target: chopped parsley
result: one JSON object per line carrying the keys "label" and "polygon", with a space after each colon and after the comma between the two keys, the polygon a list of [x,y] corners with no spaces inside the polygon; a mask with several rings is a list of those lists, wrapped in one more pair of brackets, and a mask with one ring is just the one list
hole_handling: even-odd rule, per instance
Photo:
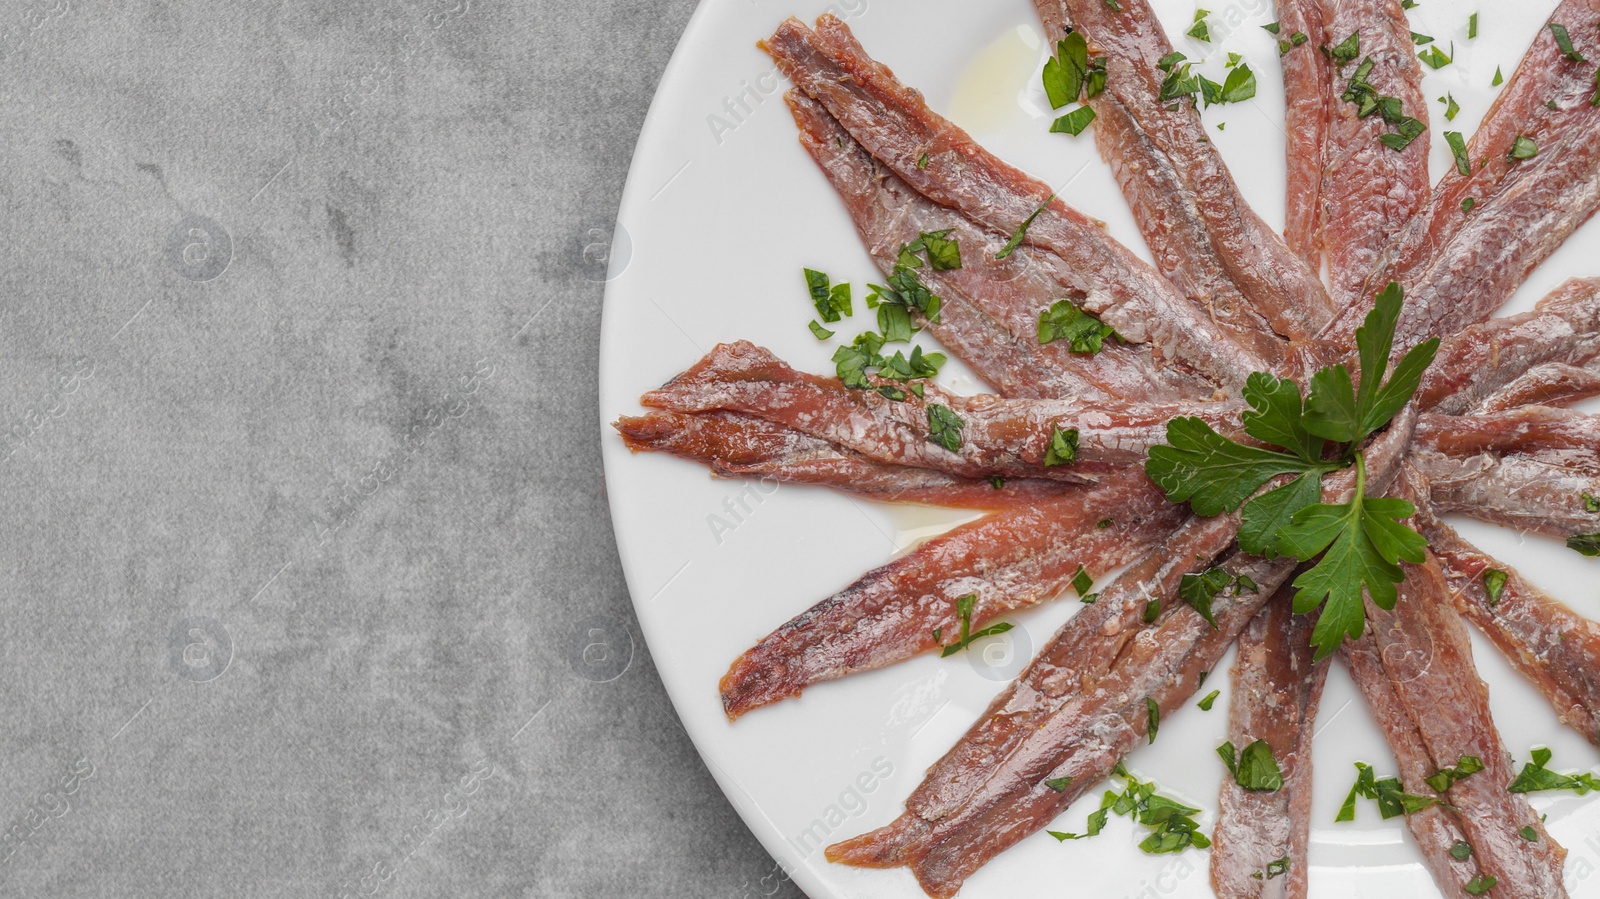
{"label": "chopped parsley", "polygon": [[1527,793],[1558,790],[1570,790],[1581,796],[1600,789],[1600,778],[1586,771],[1576,775],[1566,775],[1551,771],[1546,766],[1552,754],[1548,748],[1539,748],[1532,751],[1532,760],[1526,764],[1508,788],[1511,793]]}
{"label": "chopped parsley", "polygon": [[1470,844],[1463,840],[1459,840],[1454,842],[1448,851],[1451,856],[1457,860],[1464,861],[1472,855],[1472,848]]}
{"label": "chopped parsley", "polygon": [[1463,213],[1469,212],[1476,204],[1476,200],[1470,196],[1462,200],[1461,205],[1461,209]]}
{"label": "chopped parsley", "polygon": [[920,155],[916,165],[917,169],[925,169],[930,161],[928,156],[925,152]]}
{"label": "chopped parsley", "polygon": [[1581,499],[1585,510],[1590,513],[1600,513],[1600,497],[1596,497],[1586,492],[1581,492]]}
{"label": "chopped parsley", "polygon": [[1353,61],[1360,53],[1360,45],[1359,32],[1354,32],[1345,39],[1326,52],[1335,65],[1341,67]]}
{"label": "chopped parsley", "polygon": [[[1230,587],[1238,587],[1240,581],[1224,568],[1212,568],[1199,574],[1185,574],[1180,581],[1179,596],[1207,621],[1214,628],[1218,627],[1212,611],[1212,602],[1220,592]],[[1238,588],[1235,592],[1242,592],[1242,588]]]}
{"label": "chopped parsley", "polygon": [[1459,106],[1450,92],[1446,96],[1438,98],[1438,101],[1446,105],[1446,109],[1444,114],[1447,121],[1452,121],[1459,112]]}
{"label": "chopped parsley", "polygon": [[1047,787],[1056,792],[1065,792],[1074,779],[1069,776],[1064,777],[1048,779],[1044,782]]}
{"label": "chopped parsley", "polygon": [[1484,765],[1481,759],[1475,756],[1461,755],[1456,766],[1442,768],[1434,774],[1425,779],[1426,783],[1437,793],[1444,794],[1458,781],[1483,770]]}
{"label": "chopped parsley", "polygon": [[1269,863],[1264,872],[1254,872],[1251,876],[1258,879],[1272,879],[1287,873],[1290,867],[1291,862],[1290,857],[1286,855]]}
{"label": "chopped parsley", "polygon": [[1478,30],[1478,13],[1474,12],[1469,16],[1468,25],[1468,39],[1476,39]]}
{"label": "chopped parsley", "polygon": [[928,441],[956,453],[962,445],[961,432],[965,422],[948,407],[937,403],[928,403],[927,408],[929,431]]}
{"label": "chopped parsley", "polygon": [[1187,35],[1198,40],[1209,43],[1211,39],[1207,25],[1205,20],[1209,14],[1208,10],[1202,8],[1197,10],[1195,14],[1192,27],[1188,30]]}
{"label": "chopped parsley", "polygon": [[1575,50],[1566,27],[1557,23],[1550,23],[1548,27],[1554,37],[1559,49],[1568,60],[1575,62],[1584,62],[1585,58],[1579,52]]}
{"label": "chopped parsley", "polygon": [[[1322,558],[1296,578],[1295,612],[1305,614],[1324,606],[1312,637],[1319,659],[1334,651],[1346,635],[1359,638],[1365,623],[1364,590],[1381,609],[1393,608],[1404,573],[1400,561],[1421,562],[1426,540],[1402,522],[1416,510],[1402,499],[1365,497],[1366,473],[1360,443],[1389,422],[1413,396],[1440,343],[1434,338],[1407,351],[1384,381],[1404,294],[1393,282],[1377,296],[1375,306],[1356,335],[1361,374],[1359,391],[1343,364],[1315,372],[1304,401],[1295,382],[1258,372],[1248,378],[1242,395],[1251,408],[1241,416],[1245,433],[1280,450],[1244,445],[1219,434],[1200,418],[1178,417],[1167,423],[1167,443],[1151,447],[1145,471],[1173,502],[1188,502],[1196,514],[1209,517],[1244,506],[1239,539],[1242,550],[1259,555],[1291,555],[1304,562]],[[1354,461],[1357,482],[1352,500],[1343,504],[1319,504],[1321,477]],[[1282,475],[1296,475],[1291,482],[1244,502],[1268,481]],[[1345,444],[1338,460],[1324,458],[1328,441]]]}
{"label": "chopped parsley", "polygon": [[1444,136],[1451,150],[1457,171],[1464,176],[1471,176],[1471,166],[1465,141],[1460,132],[1446,131]]}
{"label": "chopped parsley", "polygon": [[[942,649],[941,657],[948,657],[966,648],[973,642],[983,637],[1003,633],[1010,630],[1013,626],[1010,622],[1000,622],[976,632],[971,632],[971,621],[977,594],[968,594],[957,599],[957,610],[960,622],[960,639]],[[936,642],[942,640],[941,629],[934,629],[933,635]]]}
{"label": "chopped parsley", "polygon": [[1096,115],[1093,109],[1087,106],[1081,106],[1053,120],[1049,129],[1050,133],[1064,133],[1074,136],[1081,134],[1094,120]]}
{"label": "chopped parsley", "polygon": [[1278,42],[1278,49],[1280,57],[1288,53],[1292,49],[1306,43],[1309,38],[1304,32],[1296,31],[1288,35],[1287,39],[1280,39]]}
{"label": "chopped parsley", "polygon": [[1049,204],[1055,198],[1053,193],[1021,223],[995,257],[996,260],[1004,260],[1021,245],[1028,229],[1036,218]]}
{"label": "chopped parsley", "polygon": [[1487,894],[1498,882],[1496,877],[1489,875],[1479,874],[1466,884],[1463,888],[1466,893],[1472,896],[1481,896]]}
{"label": "chopped parsley", "polygon": [[1414,32],[1409,33],[1415,45],[1425,45],[1433,42],[1434,38],[1430,36]]}
{"label": "chopped parsley", "polygon": [[1160,598],[1151,598],[1146,604],[1143,613],[1143,620],[1145,624],[1153,623],[1159,616],[1162,608],[1162,604]]}
{"label": "chopped parsley", "polygon": [[1508,159],[1513,161],[1531,158],[1537,155],[1538,151],[1537,144],[1532,139],[1519,134],[1515,139],[1511,149],[1508,153]]}
{"label": "chopped parsley", "polygon": [[1497,66],[1496,71],[1491,83],[1491,86],[1500,86],[1504,81],[1500,67]]}
{"label": "chopped parsley", "polygon": [[825,340],[834,336],[834,332],[828,330],[815,320],[808,322],[808,326],[812,334],[819,340]]}
{"label": "chopped parsley", "polygon": [[1201,710],[1210,711],[1213,707],[1216,700],[1220,695],[1220,690],[1214,690],[1199,701],[1197,705]]}
{"label": "chopped parsley", "polygon": [[1056,54],[1045,62],[1042,75],[1043,85],[1052,108],[1057,109],[1077,100],[1081,94],[1089,68],[1087,41],[1080,32],[1072,31],[1056,43]]}
{"label": "chopped parsley", "polygon": [[1526,825],[1519,831],[1519,835],[1525,840],[1529,842],[1538,842],[1538,835],[1536,829],[1530,825]]}
{"label": "chopped parsley", "polygon": [[1157,701],[1150,697],[1146,697],[1147,713],[1147,741],[1150,745],[1155,742],[1159,728],[1160,720],[1160,710]]}
{"label": "chopped parsley", "polygon": [[953,229],[945,229],[935,232],[921,232],[918,238],[905,245],[897,258],[897,264],[913,268],[921,268],[922,260],[915,254],[923,253],[934,270],[956,270],[961,268],[960,249],[957,241],[948,237]]}
{"label": "chopped parsley", "polygon": [[1149,854],[1177,853],[1191,847],[1203,850],[1211,845],[1210,839],[1200,831],[1198,822],[1192,817],[1200,811],[1157,793],[1155,783],[1140,781],[1119,762],[1113,773],[1125,779],[1125,788],[1120,792],[1107,790],[1103,795],[1100,807],[1089,815],[1085,832],[1081,834],[1050,831],[1051,835],[1061,841],[1081,839],[1096,836],[1103,830],[1110,814],[1127,816],[1151,831],[1139,845],[1140,849]]}
{"label": "chopped parsley", "polygon": [[1061,339],[1068,342],[1073,353],[1092,354],[1100,353],[1107,338],[1120,339],[1114,329],[1104,324],[1097,318],[1081,309],[1068,300],[1056,301],[1048,310],[1041,313],[1037,330],[1037,336],[1041,346]]}
{"label": "chopped parsley", "polygon": [[1064,431],[1057,426],[1052,426],[1051,438],[1043,459],[1043,466],[1054,467],[1069,465],[1075,461],[1078,452],[1080,435],[1078,429],[1070,428]]}
{"label": "chopped parsley", "polygon": [[829,276],[825,273],[807,268],[803,269],[809,294],[821,320],[826,323],[840,322],[841,315],[850,317],[853,313],[852,308],[851,288],[848,282],[830,286]]}
{"label": "chopped parsley", "polygon": [[1275,792],[1283,786],[1283,780],[1281,770],[1268,744],[1259,739],[1249,744],[1236,758],[1235,747],[1231,741],[1226,742],[1217,749],[1218,754],[1240,787],[1254,792]]}
{"label": "chopped parsley", "polygon": [[[1418,55],[1420,60],[1431,68],[1436,70],[1449,65],[1452,61],[1451,55],[1447,54],[1436,45],[1431,45]],[[1452,45],[1450,54],[1454,54],[1454,50]]]}
{"label": "chopped parsley", "polygon": [[1370,56],[1360,63],[1340,98],[1356,105],[1358,117],[1364,118],[1377,114],[1396,130],[1379,136],[1380,143],[1398,152],[1402,150],[1426,131],[1426,127],[1420,120],[1405,114],[1401,99],[1380,95],[1367,79],[1376,63]]}
{"label": "chopped parsley", "polygon": [[1357,761],[1358,777],[1335,819],[1336,823],[1354,821],[1358,797],[1376,801],[1381,817],[1385,820],[1443,803],[1437,797],[1421,796],[1405,793],[1398,778],[1377,779],[1373,768]]}
{"label": "chopped parsley", "polygon": [[1508,579],[1508,572],[1499,569],[1489,568],[1482,573],[1481,579],[1485,592],[1486,600],[1491,607],[1498,603],[1502,595]]}
{"label": "chopped parsley", "polygon": [[1081,597],[1088,595],[1088,592],[1093,585],[1093,578],[1081,564],[1071,580],[1070,585],[1077,594]]}
{"label": "chopped parsley", "polygon": [[1592,557],[1600,556],[1600,533],[1592,533],[1569,536],[1566,541],[1567,547],[1585,556]]}

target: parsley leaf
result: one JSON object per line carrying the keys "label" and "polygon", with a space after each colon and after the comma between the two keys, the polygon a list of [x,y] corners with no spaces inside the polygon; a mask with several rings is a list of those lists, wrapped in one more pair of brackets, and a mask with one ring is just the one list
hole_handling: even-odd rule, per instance
{"label": "parsley leaf", "polygon": [[1482,573],[1481,578],[1485,591],[1487,602],[1492,607],[1499,602],[1508,579],[1508,573],[1502,570],[1489,568]]}
{"label": "parsley leaf", "polygon": [[1365,461],[1358,453],[1355,491],[1350,502],[1341,505],[1319,504],[1300,510],[1277,539],[1281,551],[1305,561],[1322,552],[1322,559],[1295,579],[1294,611],[1305,615],[1327,602],[1311,636],[1319,660],[1338,648],[1344,637],[1359,638],[1364,628],[1363,586],[1378,607],[1392,610],[1398,597],[1396,587],[1405,577],[1399,561],[1423,562],[1426,539],[1400,522],[1414,513],[1416,508],[1403,499],[1365,497]]}
{"label": "parsley leaf", "polygon": [[1274,792],[1283,786],[1281,770],[1268,744],[1263,740],[1258,739],[1247,746],[1244,751],[1235,757],[1235,748],[1231,741],[1223,743],[1217,751],[1238,785],[1247,790],[1259,792]]}
{"label": "parsley leaf", "polygon": [[1146,465],[1146,472],[1173,502],[1188,502],[1195,513],[1207,517],[1234,510],[1262,485],[1277,475],[1305,472],[1323,466],[1283,453],[1241,444],[1219,434],[1204,420],[1193,417],[1178,417],[1167,424],[1167,443],[1151,447]]}
{"label": "parsley leaf", "polygon": [[1452,62],[1452,58],[1444,52],[1436,45],[1432,45],[1419,54],[1419,59],[1431,68],[1436,70],[1448,65]]}
{"label": "parsley leaf", "polygon": [[1063,792],[1069,787],[1073,779],[1071,776],[1049,779],[1044,782],[1047,787],[1058,793]]}
{"label": "parsley leaf", "polygon": [[1357,797],[1374,800],[1378,806],[1380,816],[1385,820],[1436,805],[1444,805],[1438,798],[1405,793],[1403,787],[1398,778],[1377,779],[1374,770],[1364,763],[1356,762],[1358,777],[1335,819],[1336,823],[1354,821]]}
{"label": "parsley leaf", "polygon": [[1094,120],[1096,115],[1093,109],[1087,106],[1082,106],[1055,119],[1048,130],[1052,133],[1064,133],[1074,136],[1081,134]]}
{"label": "parsley leaf", "polygon": [[1277,536],[1300,510],[1317,504],[1321,498],[1320,476],[1327,469],[1317,468],[1300,475],[1288,483],[1251,500],[1244,505],[1238,538],[1241,548],[1247,552],[1269,558],[1282,555],[1277,546]]}
{"label": "parsley leaf", "polygon": [[1457,171],[1464,176],[1471,176],[1471,167],[1465,142],[1461,133],[1447,130],[1444,135],[1452,153]]}
{"label": "parsley leaf", "polygon": [[[976,632],[971,632],[971,621],[977,594],[969,594],[957,599],[957,610],[960,621],[960,639],[942,649],[941,657],[948,657],[968,647],[975,641],[983,637],[1003,633],[1012,629],[1013,625],[1008,622],[1000,622]],[[935,629],[933,634],[936,641],[942,640],[940,629]]]}
{"label": "parsley leaf", "polygon": [[807,268],[803,270],[809,293],[819,316],[826,323],[839,322],[842,313],[845,317],[852,315],[851,287],[846,283],[830,286],[829,276],[824,273]]}
{"label": "parsley leaf", "polygon": [[937,403],[928,403],[927,408],[929,431],[928,441],[953,452],[959,451],[962,443],[961,432],[965,422],[948,407]]}
{"label": "parsley leaf", "polygon": [[1233,577],[1226,569],[1212,568],[1200,574],[1184,574],[1180,582],[1179,596],[1192,607],[1214,628],[1218,627],[1212,611],[1212,601],[1221,591],[1236,583]]}
{"label": "parsley leaf", "polygon": [[1508,159],[1514,161],[1532,158],[1538,154],[1538,148],[1536,142],[1526,136],[1518,135],[1515,139],[1511,149],[1508,153]]}
{"label": "parsley leaf", "polygon": [[1152,697],[1146,697],[1147,713],[1147,741],[1150,745],[1155,742],[1159,728],[1160,718],[1160,707]]}
{"label": "parsley leaf", "polygon": [[1582,492],[1580,498],[1586,511],[1592,514],[1596,513],[1600,513],[1600,499],[1586,492]]}
{"label": "parsley leaf", "polygon": [[1050,203],[1055,198],[1053,193],[1021,223],[995,257],[996,260],[1004,260],[1021,245],[1028,229],[1037,217]]}
{"label": "parsley leaf", "polygon": [[1498,882],[1496,877],[1490,875],[1478,874],[1462,888],[1470,896],[1481,896],[1487,894]]}
{"label": "parsley leaf", "polygon": [[1571,41],[1570,36],[1565,26],[1555,23],[1550,23],[1548,27],[1552,33],[1560,50],[1567,59],[1574,62],[1585,62],[1584,58],[1574,47]]}
{"label": "parsley leaf", "polygon": [[1205,711],[1211,711],[1216,700],[1220,695],[1220,690],[1215,690],[1200,700],[1197,704],[1199,708]]}
{"label": "parsley leaf", "polygon": [[1566,541],[1567,547],[1585,556],[1592,557],[1600,556],[1600,533],[1570,535]]}
{"label": "parsley leaf", "polygon": [[1118,337],[1115,330],[1067,300],[1059,300],[1040,315],[1037,331],[1038,341],[1043,345],[1059,340],[1066,340],[1074,353],[1096,354],[1102,351],[1105,339]]}
{"label": "parsley leaf", "polygon": [[1223,84],[1220,97],[1220,102],[1227,103],[1237,103],[1253,98],[1256,94],[1257,85],[1256,76],[1247,64],[1242,64],[1230,70]]}
{"label": "parsley leaf", "polygon": [[1500,67],[1497,66],[1496,71],[1491,83],[1491,86],[1498,86],[1503,83],[1503,76]]}
{"label": "parsley leaf", "polygon": [[1426,783],[1436,792],[1442,794],[1449,790],[1456,782],[1478,772],[1483,770],[1484,765],[1479,757],[1467,755],[1461,755],[1456,766],[1446,767],[1425,779]]}
{"label": "parsley leaf", "polygon": [[1444,114],[1447,121],[1452,121],[1459,112],[1460,107],[1453,97],[1453,93],[1447,93],[1446,96],[1438,98],[1438,101],[1446,105],[1446,109]]}
{"label": "parsley leaf", "polygon": [[1457,840],[1448,850],[1450,855],[1457,860],[1464,861],[1472,855],[1472,848],[1470,844],[1465,841]]}
{"label": "parsley leaf", "polygon": [[828,330],[819,323],[811,320],[808,324],[809,329],[818,340],[825,340],[834,336],[834,332]]}
{"label": "parsley leaf", "polygon": [[1476,39],[1478,30],[1478,13],[1474,12],[1469,16],[1468,25],[1468,39]]}
{"label": "parsley leaf", "polygon": [[1336,66],[1344,66],[1360,55],[1360,43],[1359,32],[1354,32],[1338,44],[1327,51],[1330,58]]}
{"label": "parsley leaf", "polygon": [[1507,789],[1513,793],[1526,793],[1557,790],[1570,790],[1581,796],[1600,789],[1600,778],[1586,771],[1576,775],[1566,775],[1551,771],[1546,766],[1553,754],[1547,747],[1532,750],[1532,760],[1526,765]]}
{"label": "parsley leaf", "polygon": [[1070,585],[1077,594],[1081,597],[1085,597],[1090,589],[1093,585],[1093,578],[1081,564],[1071,580]]}
{"label": "parsley leaf", "polygon": [[1205,19],[1209,15],[1209,11],[1203,8],[1197,10],[1194,17],[1194,23],[1187,33],[1187,35],[1203,42],[1210,42],[1211,38],[1209,32]]}
{"label": "parsley leaf", "polygon": [[1064,431],[1056,426],[1052,426],[1052,434],[1043,461],[1044,467],[1055,467],[1070,464],[1075,461],[1079,446],[1079,431],[1075,427]]}
{"label": "parsley leaf", "polygon": [[1053,109],[1059,108],[1077,100],[1082,92],[1086,74],[1089,68],[1087,42],[1081,33],[1073,31],[1056,43],[1056,55],[1046,61],[1043,69],[1042,78],[1048,99]]}

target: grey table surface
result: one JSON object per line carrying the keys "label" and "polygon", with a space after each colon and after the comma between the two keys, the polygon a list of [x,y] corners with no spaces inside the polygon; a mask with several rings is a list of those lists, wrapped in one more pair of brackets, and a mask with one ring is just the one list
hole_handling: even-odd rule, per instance
{"label": "grey table surface", "polygon": [[798,896],[732,811],[678,724],[635,625],[607,515],[595,368],[607,242],[636,138],[654,89],[694,5],[688,0],[581,5],[473,0],[205,3],[194,0],[2,0],[0,7],[0,430],[0,504],[0,896]]}

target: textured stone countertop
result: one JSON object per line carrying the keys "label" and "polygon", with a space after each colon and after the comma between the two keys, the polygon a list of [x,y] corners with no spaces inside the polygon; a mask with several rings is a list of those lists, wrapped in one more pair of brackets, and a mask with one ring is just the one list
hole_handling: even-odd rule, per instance
{"label": "textured stone countertop", "polygon": [[[596,359],[607,240],[642,117],[693,3],[460,0],[210,3],[193,0],[17,0],[0,4],[0,299],[0,512],[0,830],[0,896],[798,897],[730,808],[679,726],[634,624],[607,515],[596,410]],[[632,631],[598,636],[616,652],[604,678],[584,663],[581,622],[598,611]]]}

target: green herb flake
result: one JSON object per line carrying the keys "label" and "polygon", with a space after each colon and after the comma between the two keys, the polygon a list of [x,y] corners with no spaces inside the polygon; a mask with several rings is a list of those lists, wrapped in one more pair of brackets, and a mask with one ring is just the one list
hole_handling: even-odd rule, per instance
{"label": "green herb flake", "polygon": [[930,162],[928,154],[924,152],[920,155],[915,167],[919,169],[925,169]]}
{"label": "green herb flake", "polygon": [[1233,576],[1227,570],[1220,568],[1212,568],[1199,574],[1185,574],[1180,581],[1179,597],[1191,606],[1214,628],[1218,627],[1212,611],[1212,602],[1219,593],[1235,583]]}
{"label": "green herb flake", "polygon": [[1463,213],[1469,212],[1476,204],[1476,200],[1470,196],[1462,200],[1461,205],[1461,209]]}
{"label": "green herb flake", "polygon": [[1452,121],[1459,112],[1459,106],[1450,92],[1446,96],[1438,98],[1438,101],[1446,105],[1444,116],[1447,121]]}
{"label": "green herb flake", "polygon": [[1466,884],[1463,889],[1468,894],[1472,896],[1482,896],[1488,893],[1499,881],[1494,876],[1479,874]]}
{"label": "green herb flake", "polygon": [[1209,15],[1209,11],[1205,9],[1198,9],[1194,17],[1193,24],[1187,35],[1201,41],[1208,42],[1211,40],[1209,32],[1205,19]]}
{"label": "green herb flake", "polygon": [[1550,23],[1548,27],[1555,39],[1559,49],[1568,60],[1575,62],[1585,62],[1584,57],[1574,47],[1566,27],[1557,23]]}
{"label": "green herb flake", "polygon": [[1081,564],[1071,580],[1070,585],[1075,592],[1081,597],[1086,596],[1093,585],[1093,578]]}
{"label": "green herb flake", "polygon": [[1078,452],[1080,435],[1078,429],[1070,428],[1064,431],[1056,426],[1052,426],[1051,438],[1043,458],[1043,465],[1048,468],[1069,465],[1075,461]]}
{"label": "green herb flake", "polygon": [[1087,42],[1081,33],[1073,31],[1057,42],[1055,55],[1045,62],[1042,74],[1043,84],[1052,109],[1057,109],[1077,100],[1082,93],[1085,79],[1089,69]]}
{"label": "green herb flake", "polygon": [[1474,12],[1469,16],[1468,23],[1468,39],[1476,39],[1478,31],[1478,13]]}
{"label": "green herb flake", "polygon": [[958,452],[962,443],[961,432],[965,422],[948,407],[937,403],[928,403],[927,410],[929,433],[929,441],[951,452]]}
{"label": "green herb flake", "polygon": [[1415,45],[1425,45],[1433,42],[1434,38],[1430,36],[1414,32],[1409,33]]}
{"label": "green herb flake", "polygon": [[1437,793],[1444,794],[1457,782],[1483,770],[1484,766],[1482,760],[1475,756],[1463,755],[1459,757],[1457,765],[1443,768],[1426,778],[1425,782]]}
{"label": "green herb flake", "polygon": [[1508,580],[1508,572],[1499,569],[1489,568],[1482,573],[1481,578],[1488,604],[1492,607],[1498,604]]}
{"label": "green herb flake", "polygon": [[1162,607],[1161,599],[1152,599],[1146,602],[1143,614],[1143,621],[1147,624],[1152,623],[1159,617]]}
{"label": "green herb flake", "polygon": [[1342,67],[1355,59],[1360,53],[1360,45],[1359,32],[1354,32],[1327,52],[1329,56],[1336,66]]}
{"label": "green herb flake", "polygon": [[904,402],[908,396],[905,391],[897,387],[890,385],[880,385],[877,389],[878,393],[886,398],[896,402]]}
{"label": "green herb flake", "polygon": [[809,294],[821,320],[826,323],[839,322],[841,315],[848,316],[853,314],[850,284],[844,283],[830,286],[829,276],[824,273],[807,268],[803,270]]}
{"label": "green herb flake", "polygon": [[1539,838],[1537,832],[1533,826],[1527,825],[1520,829],[1519,834],[1525,841],[1532,842],[1537,842]]}
{"label": "green herb flake", "polygon": [[1200,709],[1206,711],[1211,711],[1216,700],[1220,695],[1220,690],[1214,690],[1200,700],[1197,704]]}
{"label": "green herb flake", "polygon": [[1461,132],[1445,131],[1444,136],[1452,153],[1457,171],[1464,176],[1471,176],[1471,166],[1465,141]]}
{"label": "green herb flake", "polygon": [[1435,70],[1445,67],[1452,62],[1452,57],[1441,50],[1437,45],[1432,45],[1418,55],[1422,62]]}
{"label": "green herb flake", "polygon": [[1028,229],[1036,218],[1041,214],[1054,198],[1053,193],[1021,223],[995,257],[996,260],[1004,260],[1021,245]]}
{"label": "green herb flake", "polygon": [[1531,158],[1537,155],[1538,151],[1537,144],[1532,139],[1519,134],[1514,141],[1512,147],[1508,153],[1508,159],[1514,161]]}
{"label": "green herb flake", "polygon": [[1472,855],[1472,847],[1465,841],[1458,840],[1452,845],[1448,851],[1451,856],[1457,860],[1464,861]]}
{"label": "green herb flake", "polygon": [[1513,793],[1526,793],[1561,790],[1570,790],[1581,796],[1600,789],[1600,779],[1590,772],[1583,772],[1576,775],[1567,775],[1552,771],[1546,767],[1553,754],[1548,748],[1537,748],[1532,751],[1531,758],[1507,789]]}
{"label": "green herb flake", "polygon": [[834,336],[834,332],[828,330],[815,320],[808,322],[808,326],[812,334],[819,340],[825,340]]}
{"label": "green herb flake", "polygon": [[1063,133],[1075,136],[1080,135],[1094,120],[1096,115],[1093,109],[1087,106],[1081,106],[1054,120],[1049,129],[1050,133]]}
{"label": "green herb flake", "polygon": [[[976,600],[976,594],[968,594],[957,599],[957,612],[960,623],[960,635],[957,641],[947,646],[942,650],[941,657],[948,657],[968,647],[975,641],[983,637],[1005,633],[1014,627],[1010,622],[1000,622],[975,632],[971,632],[971,622]],[[934,629],[933,634],[936,642],[942,641],[941,629]]]}
{"label": "green herb flake", "polygon": [[1586,511],[1592,514],[1600,513],[1600,497],[1597,497],[1587,492],[1581,492],[1581,500]]}
{"label": "green herb flake", "polygon": [[1592,533],[1569,536],[1566,541],[1567,547],[1585,556],[1592,557],[1600,556],[1600,533]]}
{"label": "green herb flake", "polygon": [[1047,787],[1058,793],[1065,792],[1072,782],[1073,778],[1069,776],[1064,777],[1048,779],[1044,782]]}
{"label": "green herb flake", "polygon": [[1091,355],[1099,353],[1103,348],[1105,339],[1118,337],[1115,330],[1067,300],[1059,300],[1040,315],[1037,331],[1038,340],[1042,346],[1058,340],[1067,340],[1072,352]]}
{"label": "green herb flake", "polygon": [[1268,744],[1263,740],[1255,740],[1234,758],[1234,745],[1230,742],[1225,743],[1217,751],[1241,788],[1255,792],[1273,792],[1281,789],[1283,782],[1281,770]]}
{"label": "green herb flake", "polygon": [[1278,35],[1280,32],[1280,22],[1275,21],[1262,26],[1262,29],[1273,35]]}
{"label": "green herb flake", "polygon": [[1147,742],[1152,745],[1156,739],[1159,728],[1160,718],[1160,711],[1159,706],[1153,698],[1146,697],[1147,711]]}
{"label": "green herb flake", "polygon": [[1500,67],[1497,66],[1495,74],[1491,82],[1491,86],[1498,86],[1502,84],[1504,79]]}

